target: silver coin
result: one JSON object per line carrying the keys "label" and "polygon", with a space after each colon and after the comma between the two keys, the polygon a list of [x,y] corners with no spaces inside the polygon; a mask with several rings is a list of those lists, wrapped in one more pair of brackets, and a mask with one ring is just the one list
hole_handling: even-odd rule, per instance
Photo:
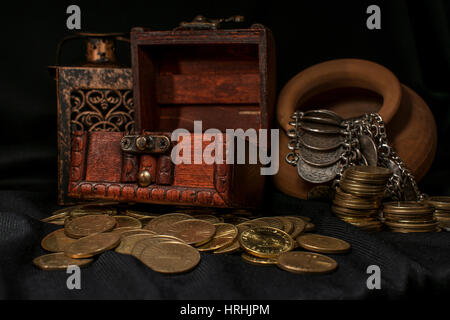
{"label": "silver coin", "polygon": [[317,109],[315,110],[311,110],[305,111],[303,112],[304,116],[313,117],[327,118],[328,119],[333,120],[338,124],[340,124],[343,120],[338,114],[330,110],[322,109]]}
{"label": "silver coin", "polygon": [[344,141],[343,136],[336,134],[323,134],[301,130],[299,136],[299,140],[302,145],[311,149],[316,150],[323,151],[332,150],[338,148]]}
{"label": "silver coin", "polygon": [[299,157],[297,164],[297,171],[300,177],[309,182],[318,184],[328,182],[332,180],[336,177],[338,170],[339,166],[339,162],[327,167],[318,167],[312,166],[308,164]]}
{"label": "silver coin", "polygon": [[336,149],[327,151],[321,151],[310,149],[300,144],[299,151],[299,156],[308,164],[314,166],[323,167],[327,167],[332,165],[339,160],[344,152],[343,146]]}
{"label": "silver coin", "polygon": [[312,122],[307,122],[301,121],[300,124],[301,129],[311,132],[322,133],[335,134],[339,134],[343,130],[339,126],[327,124]]}
{"label": "silver coin", "polygon": [[377,166],[378,159],[378,155],[377,148],[374,142],[369,136],[365,135],[361,135],[359,138],[360,150],[364,156],[364,157],[366,161],[369,166]]}

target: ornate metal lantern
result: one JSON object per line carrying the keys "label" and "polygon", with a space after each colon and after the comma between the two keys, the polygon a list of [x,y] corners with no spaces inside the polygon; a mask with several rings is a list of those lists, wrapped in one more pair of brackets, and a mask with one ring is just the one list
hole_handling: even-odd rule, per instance
{"label": "ornate metal lantern", "polygon": [[[116,131],[127,132],[132,131],[134,123],[133,85],[131,68],[120,66],[117,61],[116,52],[116,41],[130,41],[122,34],[79,33],[62,39],[57,45],[57,65],[48,67],[56,80],[57,90],[57,107],[58,129],[57,135],[58,153],[58,203],[62,205],[69,204],[73,202],[67,195],[70,172],[72,135],[73,131]],[[86,61],[80,65],[68,66],[59,65],[59,60],[61,49],[64,43],[74,39],[84,39],[86,44]]]}

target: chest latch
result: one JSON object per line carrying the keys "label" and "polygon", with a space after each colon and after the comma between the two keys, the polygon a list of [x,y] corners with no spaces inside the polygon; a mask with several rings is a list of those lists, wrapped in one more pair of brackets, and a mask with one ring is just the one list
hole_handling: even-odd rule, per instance
{"label": "chest latch", "polygon": [[126,153],[135,154],[161,154],[167,152],[171,146],[171,142],[169,137],[165,135],[143,134],[145,135],[126,135],[122,138],[121,143],[121,150]]}

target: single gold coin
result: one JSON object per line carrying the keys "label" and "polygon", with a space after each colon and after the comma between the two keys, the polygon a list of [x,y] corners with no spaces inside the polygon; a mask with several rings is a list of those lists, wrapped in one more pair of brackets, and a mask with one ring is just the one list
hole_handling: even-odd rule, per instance
{"label": "single gold coin", "polygon": [[99,233],[87,236],[78,240],[67,246],[64,252],[66,256],[77,259],[78,258],[86,258],[91,257],[95,255],[114,248],[120,243],[120,235],[116,233],[109,232],[107,233]]}
{"label": "single gold coin", "polygon": [[251,264],[260,265],[272,265],[277,263],[277,259],[275,258],[263,258],[255,256],[252,255],[245,252],[244,251],[241,255],[242,259],[247,262]]}
{"label": "single gold coin", "polygon": [[66,235],[64,229],[59,229],[55,231],[54,231],[47,235],[42,239],[41,244],[42,248],[48,251],[53,252],[63,252],[67,246],[76,241],[76,239],[71,238]]}
{"label": "single gold coin", "polygon": [[231,224],[223,223],[215,224],[216,230],[214,235],[212,239],[206,243],[196,248],[200,251],[213,251],[218,249],[229,245],[236,239],[238,235],[238,231],[237,227]]}
{"label": "single gold coin", "polygon": [[[122,241],[125,237],[137,234],[143,234],[152,235],[156,235],[156,233],[152,231],[143,229],[132,229],[126,228],[126,230],[120,230],[120,237]],[[111,232],[116,232],[117,229],[116,229]]]}
{"label": "single gold coin", "polygon": [[335,260],[331,258],[317,253],[298,251],[293,251],[289,252],[286,252],[279,255],[277,261],[277,266],[282,269],[294,273],[317,273],[317,274],[330,272],[336,269],[338,265]]}
{"label": "single gold coin", "polygon": [[294,247],[294,240],[286,233],[279,229],[271,227],[258,227],[256,228],[252,228],[244,231],[240,234],[239,239],[240,245],[248,252],[253,255],[264,258],[275,257],[280,254],[292,250]]}
{"label": "single gold coin", "polygon": [[127,210],[124,211],[125,215],[138,219],[151,219],[161,215],[160,214],[156,214],[140,211],[127,209]]}
{"label": "single gold coin", "polygon": [[117,209],[112,207],[104,206],[88,205],[90,206],[85,205],[87,206],[80,206],[71,211],[70,212],[70,216],[75,217],[79,217],[89,215],[107,215],[112,216],[117,214]]}
{"label": "single gold coin", "polygon": [[167,232],[174,223],[185,220],[189,219],[193,219],[193,217],[189,215],[181,213],[168,213],[170,214],[165,214],[154,218],[150,221],[148,223],[145,227],[145,229],[153,231],[157,233],[158,234],[163,234],[167,233]]}
{"label": "single gold coin", "polygon": [[75,265],[81,267],[91,263],[94,259],[75,259],[67,257],[63,252],[48,254],[38,257],[33,260],[33,264],[39,268],[43,270],[67,270],[68,266]]}
{"label": "single gold coin", "polygon": [[241,223],[249,221],[249,219],[244,217],[232,216],[228,216],[223,218],[225,223],[229,223],[235,225],[237,225]]}
{"label": "single gold coin", "polygon": [[214,224],[222,223],[223,221],[224,220],[216,216],[207,214],[203,214],[201,215],[193,215],[193,217],[194,219],[203,220],[211,223]]}
{"label": "single gold coin", "polygon": [[292,216],[286,216],[283,218],[290,220],[293,224],[293,228],[289,235],[294,239],[305,230],[306,226],[307,223],[302,219],[298,217]]}
{"label": "single gold coin", "polygon": [[51,216],[48,217],[40,220],[43,222],[47,222],[48,223],[52,222],[56,220],[60,220],[65,218],[69,215],[71,211],[79,207],[80,206],[71,206],[73,207],[68,207],[57,210],[52,213]]}
{"label": "single gold coin", "polygon": [[139,259],[146,265],[154,271],[167,274],[174,274],[186,272],[192,270],[200,261],[200,254],[198,250],[189,245],[178,242],[161,242],[156,244],[146,246],[140,255]]}
{"label": "single gold coin", "polygon": [[333,254],[340,253],[344,253],[349,251],[351,247],[349,243],[343,240],[332,237],[322,235],[314,234],[302,234],[295,239],[301,247],[307,250],[322,253],[328,253]]}
{"label": "single gold coin", "polygon": [[252,224],[253,223],[265,222],[267,226],[279,229],[284,231],[284,225],[282,221],[276,217],[263,217],[259,218],[251,220]]}
{"label": "single gold coin", "polygon": [[122,254],[126,254],[131,255],[132,251],[134,247],[137,242],[143,239],[146,239],[153,236],[153,234],[149,234],[142,233],[138,234],[134,234],[126,236],[124,237],[122,234],[120,243],[115,249],[115,251]]}
{"label": "single gold coin", "polygon": [[239,242],[237,238],[230,244],[213,251],[214,254],[229,254],[237,252],[241,250],[241,247]]}
{"label": "single gold coin", "polygon": [[167,230],[166,234],[174,236],[183,240],[188,244],[199,246],[211,240],[214,235],[216,231],[215,225],[209,222],[203,220],[193,219],[183,220],[175,223]]}
{"label": "single gold coin", "polygon": [[186,244],[184,241],[178,238],[172,236],[164,235],[154,235],[154,236],[147,238],[143,239],[139,239],[135,244],[131,251],[131,255],[139,259],[142,252],[147,246],[156,245],[163,242],[173,242]]}
{"label": "single gold coin", "polygon": [[128,216],[115,216],[114,218],[116,219],[117,223],[116,228],[133,228],[137,229],[142,228],[142,224],[138,219]]}
{"label": "single gold coin", "polygon": [[107,215],[86,215],[71,219],[66,221],[64,230],[67,236],[74,238],[81,238],[92,234],[110,231],[116,226],[116,222],[115,218]]}

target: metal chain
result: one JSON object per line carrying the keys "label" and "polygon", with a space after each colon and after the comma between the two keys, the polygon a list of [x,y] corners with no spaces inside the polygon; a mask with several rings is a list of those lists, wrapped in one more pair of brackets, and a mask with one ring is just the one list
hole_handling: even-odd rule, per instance
{"label": "metal chain", "polygon": [[[406,196],[405,192],[408,184],[412,187],[416,200],[422,200],[428,196],[420,191],[414,177],[392,147],[388,143],[384,122],[379,114],[375,113],[368,113],[359,118],[342,121],[344,139],[343,146],[344,151],[339,160],[339,164],[338,171],[332,185],[334,187],[338,186],[345,170],[350,166],[359,165],[363,163],[359,142],[359,137],[363,135],[368,135],[375,143],[378,154],[377,165],[390,168],[393,173],[387,184],[387,195],[394,200],[405,200]],[[300,141],[299,136],[301,128],[300,121],[303,116],[303,112],[297,111],[290,117],[294,120],[289,123],[293,128],[288,133],[289,140],[288,149],[291,150],[286,156],[286,162],[293,166],[297,165],[299,158]]]}

